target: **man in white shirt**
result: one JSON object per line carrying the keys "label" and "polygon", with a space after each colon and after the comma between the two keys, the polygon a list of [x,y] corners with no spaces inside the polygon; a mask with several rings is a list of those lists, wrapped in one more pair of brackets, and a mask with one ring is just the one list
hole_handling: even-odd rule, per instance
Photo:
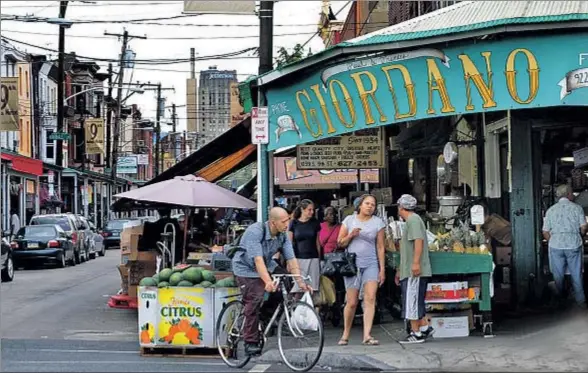
{"label": "man in white shirt", "polygon": [[10,229],[11,235],[10,234],[12,240],[13,239],[15,235],[20,229],[21,228],[20,219],[18,215],[17,214],[17,210],[15,209],[11,209],[11,218],[10,223],[11,231]]}

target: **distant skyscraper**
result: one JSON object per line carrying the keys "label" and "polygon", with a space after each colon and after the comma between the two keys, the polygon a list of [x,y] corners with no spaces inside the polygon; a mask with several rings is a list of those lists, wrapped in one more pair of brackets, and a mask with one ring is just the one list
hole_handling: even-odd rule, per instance
{"label": "distant skyscraper", "polygon": [[208,70],[200,71],[200,81],[198,89],[197,127],[199,134],[199,140],[201,146],[211,141],[230,128],[232,123],[231,112],[231,85],[237,82],[237,72],[234,70],[218,70],[216,66],[211,66]]}

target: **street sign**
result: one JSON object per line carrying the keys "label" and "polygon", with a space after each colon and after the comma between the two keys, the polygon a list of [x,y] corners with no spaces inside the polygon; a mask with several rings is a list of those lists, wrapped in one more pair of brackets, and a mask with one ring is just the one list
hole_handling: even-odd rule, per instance
{"label": "street sign", "polygon": [[252,144],[268,144],[269,140],[269,124],[268,107],[252,107],[252,115],[251,138]]}
{"label": "street sign", "polygon": [[49,135],[49,140],[61,140],[66,141],[70,140],[70,135],[69,133],[59,132],[54,132]]}

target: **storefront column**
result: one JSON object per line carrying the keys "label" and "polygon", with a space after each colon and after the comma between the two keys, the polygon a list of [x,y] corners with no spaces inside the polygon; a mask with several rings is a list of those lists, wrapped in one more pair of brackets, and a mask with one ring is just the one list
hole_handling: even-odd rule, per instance
{"label": "storefront column", "polygon": [[87,220],[88,218],[89,210],[89,206],[88,187],[88,178],[84,178],[83,184],[84,192],[82,195],[83,197],[83,202],[84,216]]}
{"label": "storefront column", "polygon": [[92,187],[93,205],[93,217],[94,215],[93,222],[94,226],[98,226],[98,204],[100,199],[101,199],[100,195],[97,191],[101,191],[101,187],[102,183],[100,182],[95,182]]}
{"label": "storefront column", "polygon": [[78,204],[79,193],[78,186],[78,175],[76,174],[74,174],[74,196],[73,194],[74,201],[73,206],[74,210],[74,214],[78,214],[79,213]]}
{"label": "storefront column", "polygon": [[530,121],[525,119],[520,111],[512,111],[510,118],[511,164],[512,180],[510,198],[510,216],[512,224],[512,256],[513,262],[514,298],[519,304],[531,301],[537,286],[537,238],[539,233],[536,226],[535,187],[533,171],[532,125]]}
{"label": "storefront column", "polygon": [[5,165],[0,164],[0,174],[1,192],[0,196],[1,202],[0,200],[1,206],[1,219],[0,226],[1,230],[7,230],[9,225],[8,214],[9,216],[8,195],[9,191],[7,185],[8,185]]}

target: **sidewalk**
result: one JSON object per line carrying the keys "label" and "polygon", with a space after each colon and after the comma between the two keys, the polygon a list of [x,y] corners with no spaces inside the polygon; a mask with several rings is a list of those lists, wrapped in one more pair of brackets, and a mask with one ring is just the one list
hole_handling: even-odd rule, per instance
{"label": "sidewalk", "polygon": [[[495,338],[484,338],[477,332],[466,338],[442,339],[431,338],[424,344],[402,346],[397,341],[405,337],[402,322],[397,320],[375,326],[372,335],[380,341],[380,346],[363,346],[361,326],[356,326],[352,332],[352,337],[348,346],[336,346],[342,330],[329,327],[325,330],[325,347],[318,365],[322,367],[330,367],[333,371],[349,370],[356,371],[361,370],[404,371],[408,370],[429,371],[449,370],[454,371],[584,371],[588,365],[588,312],[580,311],[538,316],[530,315],[515,319],[506,320],[494,326]],[[278,363],[280,359],[278,351],[272,349],[264,354],[260,359],[266,362]]]}

